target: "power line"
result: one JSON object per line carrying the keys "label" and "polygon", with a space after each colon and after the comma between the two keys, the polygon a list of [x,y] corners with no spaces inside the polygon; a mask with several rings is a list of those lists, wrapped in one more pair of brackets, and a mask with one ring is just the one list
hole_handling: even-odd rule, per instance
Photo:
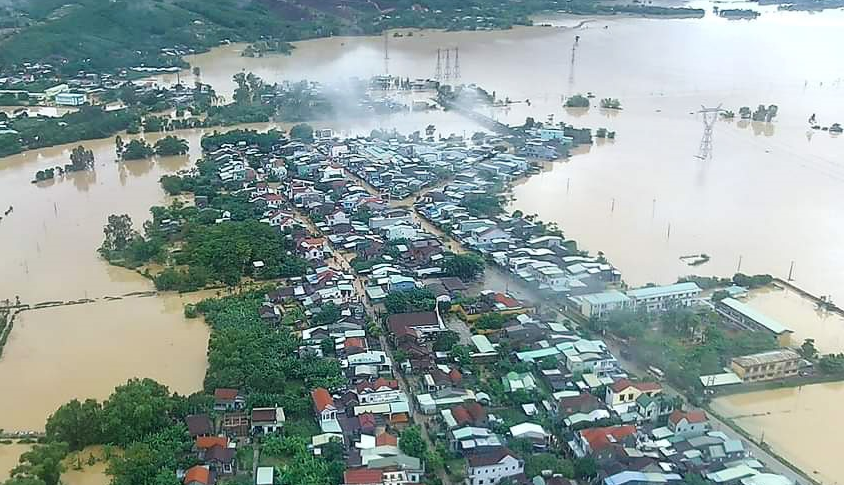
{"label": "power line", "polygon": [[701,110],[697,112],[703,115],[704,131],[701,140],[699,150],[697,157],[702,160],[710,160],[712,157],[712,135],[714,125],[718,118],[720,112],[724,111],[720,104],[714,108],[708,108],[704,106],[701,106]]}

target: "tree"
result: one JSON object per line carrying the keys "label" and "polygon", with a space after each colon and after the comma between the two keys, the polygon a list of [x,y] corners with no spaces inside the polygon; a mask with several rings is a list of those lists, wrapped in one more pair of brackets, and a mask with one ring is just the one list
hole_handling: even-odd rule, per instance
{"label": "tree", "polygon": [[39,478],[35,477],[13,477],[3,483],[3,485],[45,485],[45,482]]}
{"label": "tree", "polygon": [[301,123],[295,125],[291,128],[289,133],[291,138],[300,140],[309,143],[314,141],[313,134],[314,131],[311,125],[305,123]]}
{"label": "tree", "polygon": [[99,251],[105,255],[117,251],[124,251],[131,242],[138,237],[138,233],[134,230],[131,218],[128,214],[118,215],[113,214],[108,217],[108,222],[104,229],[105,239]]}
{"label": "tree", "polygon": [[173,136],[167,136],[155,142],[154,150],[156,155],[163,156],[168,156],[183,155],[189,152],[189,144],[187,140]]}
{"label": "tree", "polygon": [[587,108],[591,105],[589,99],[581,94],[577,94],[568,98],[565,103],[565,107],[570,108]]}
{"label": "tree", "polygon": [[606,109],[621,109],[621,104],[619,100],[614,98],[604,98],[600,100],[600,107]]}
{"label": "tree", "polygon": [[122,153],[122,160],[139,160],[149,158],[153,156],[155,152],[153,147],[148,144],[144,139],[136,139],[130,141],[125,147]]}
{"label": "tree", "polygon": [[467,365],[471,363],[471,350],[469,347],[462,345],[454,345],[451,349],[450,353],[450,357],[462,365]]}
{"label": "tree", "polygon": [[70,157],[72,170],[75,171],[89,170],[94,168],[94,155],[92,150],[88,150],[84,146],[80,145],[71,151]]}
{"label": "tree", "polygon": [[574,468],[571,461],[549,453],[543,453],[535,454],[530,450],[526,455],[525,466],[525,475],[528,477],[534,477],[542,474],[543,471],[549,470],[554,474],[561,474],[566,478],[574,478]]}
{"label": "tree", "polygon": [[448,331],[440,332],[437,335],[436,340],[433,345],[433,351],[446,352],[459,343],[459,336],[456,332],[449,330]]}
{"label": "tree", "polygon": [[68,447],[67,443],[59,442],[51,442],[51,443],[40,445],[36,445],[30,450],[22,454],[20,458],[20,464],[11,471],[11,476],[15,478],[22,478],[33,477],[42,481],[46,485],[58,485],[61,475],[65,468],[63,462],[68,452]]}
{"label": "tree", "polygon": [[413,457],[422,458],[425,454],[427,446],[422,436],[420,428],[414,425],[406,428],[401,432],[399,442],[399,448],[406,454]]}
{"label": "tree", "polygon": [[590,457],[578,459],[574,460],[574,470],[575,478],[580,479],[586,479],[595,477],[598,471],[596,461]]}
{"label": "tree", "polygon": [[485,268],[485,263],[483,259],[480,255],[473,253],[466,253],[464,254],[456,254],[445,259],[443,265],[443,269],[446,275],[460,278],[466,280],[471,280],[483,275]]}
{"label": "tree", "polygon": [[818,352],[815,346],[815,340],[811,338],[804,339],[804,341],[799,350],[799,352],[804,359],[811,360],[815,360],[818,356]]}
{"label": "tree", "polygon": [[47,420],[46,425],[47,437],[52,441],[64,442],[68,443],[70,451],[78,451],[90,445],[102,443],[101,421],[102,417],[102,405],[94,399],[87,399],[82,404],[79,400],[75,399],[58,408]]}
{"label": "tree", "polygon": [[312,323],[317,326],[321,325],[334,324],[341,318],[341,308],[331,301],[321,306],[320,311],[311,318]]}
{"label": "tree", "polygon": [[124,385],[117,387],[114,392],[104,404],[102,409],[104,435],[105,441],[123,446],[139,440],[148,435],[162,430],[172,422],[171,413],[174,403],[170,396],[168,388],[151,379],[131,379]]}

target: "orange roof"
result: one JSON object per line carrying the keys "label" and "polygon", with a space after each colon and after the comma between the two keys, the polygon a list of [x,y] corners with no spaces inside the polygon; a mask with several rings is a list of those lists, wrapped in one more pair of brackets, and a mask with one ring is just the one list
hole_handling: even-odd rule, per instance
{"label": "orange roof", "polygon": [[506,306],[506,307],[511,308],[520,307],[521,305],[519,301],[513,298],[501,293],[495,293],[494,298],[495,301]]}
{"label": "orange roof", "polygon": [[701,423],[707,421],[707,416],[703,410],[693,410],[686,412],[679,410],[674,410],[670,415],[668,419],[672,423],[676,425],[680,421],[684,418],[690,423]]}
{"label": "orange roof", "polygon": [[470,422],[472,418],[468,410],[461,406],[456,407],[452,408],[452,415],[456,422],[460,425]]}
{"label": "orange roof", "polygon": [[196,447],[200,449],[209,449],[216,445],[218,445],[224,448],[228,446],[228,438],[223,436],[202,436],[196,438]]}
{"label": "orange roof", "polygon": [[190,484],[194,483],[207,484],[210,482],[210,470],[206,467],[197,465],[188,469],[184,478],[184,484]]}
{"label": "orange roof", "polygon": [[405,413],[399,413],[391,416],[389,420],[392,424],[408,423],[409,422],[409,418],[407,414]]}
{"label": "orange roof", "polygon": [[238,389],[226,388],[216,388],[214,394],[216,399],[221,400],[233,400],[237,397],[239,393]]}
{"label": "orange roof", "polygon": [[344,347],[347,348],[364,348],[365,346],[363,340],[360,338],[353,337],[351,338],[347,338],[344,343]]}
{"label": "orange roof", "polygon": [[636,433],[636,427],[631,425],[625,425],[621,426],[605,427],[585,429],[580,431],[581,437],[588,442],[592,452],[596,452],[609,447]]}
{"label": "orange roof", "polygon": [[642,392],[647,392],[661,390],[662,386],[656,382],[633,382],[627,379],[620,379],[611,385],[611,390],[617,393],[625,390],[630,387],[633,387]]}
{"label": "orange roof", "polygon": [[334,406],[334,401],[331,395],[326,389],[322,388],[315,388],[311,393],[315,408],[318,412],[322,412],[324,410],[329,406]]}
{"label": "orange roof", "polygon": [[383,482],[383,473],[381,469],[376,469],[360,468],[358,469],[346,470],[344,473],[344,483],[351,485],[358,485],[379,484]]}
{"label": "orange roof", "polygon": [[398,442],[398,438],[395,436],[386,432],[384,432],[376,436],[376,446],[387,446],[385,445],[393,446],[397,446]]}
{"label": "orange roof", "polygon": [[302,240],[302,244],[305,245],[316,246],[320,246],[324,244],[325,240],[324,238],[307,238]]}

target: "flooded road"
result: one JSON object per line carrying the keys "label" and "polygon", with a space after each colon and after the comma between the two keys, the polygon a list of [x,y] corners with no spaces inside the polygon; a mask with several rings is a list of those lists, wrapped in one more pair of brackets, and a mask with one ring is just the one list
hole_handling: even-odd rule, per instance
{"label": "flooded road", "polygon": [[844,445],[844,437],[835,423],[839,422],[835,417],[844,387],[844,383],[825,383],[795,388],[764,391],[717,398],[711,405],[722,417],[731,418],[758,441],[762,439],[778,453],[817,480],[831,485],[841,478],[841,450]]}

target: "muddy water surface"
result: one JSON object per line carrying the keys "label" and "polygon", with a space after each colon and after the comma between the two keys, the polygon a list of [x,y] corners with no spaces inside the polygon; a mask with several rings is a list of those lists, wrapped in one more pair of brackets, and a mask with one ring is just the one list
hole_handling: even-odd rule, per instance
{"label": "muddy water surface", "polygon": [[106,398],[116,386],[133,377],[150,377],[170,387],[171,391],[185,394],[200,390],[206,367],[206,352],[209,330],[201,319],[186,320],[183,315],[183,303],[209,295],[196,294],[186,298],[170,295],[160,297],[130,298],[117,301],[59,307],[26,312],[19,314],[0,363],[0,379],[9,394],[21,398],[4,400],[0,407],[0,428],[7,430],[43,430],[46,417],[62,404],[73,398]]}
{"label": "muddy water surface", "polygon": [[732,419],[754,437],[754,442],[762,440],[794,464],[819,481],[832,484],[841,479],[841,450],[844,446],[844,437],[837,426],[838,421],[834,418],[839,408],[838,404],[844,391],[844,383],[826,383],[787,389],[781,389],[729,396],[716,399],[713,403],[713,408],[723,416]]}

